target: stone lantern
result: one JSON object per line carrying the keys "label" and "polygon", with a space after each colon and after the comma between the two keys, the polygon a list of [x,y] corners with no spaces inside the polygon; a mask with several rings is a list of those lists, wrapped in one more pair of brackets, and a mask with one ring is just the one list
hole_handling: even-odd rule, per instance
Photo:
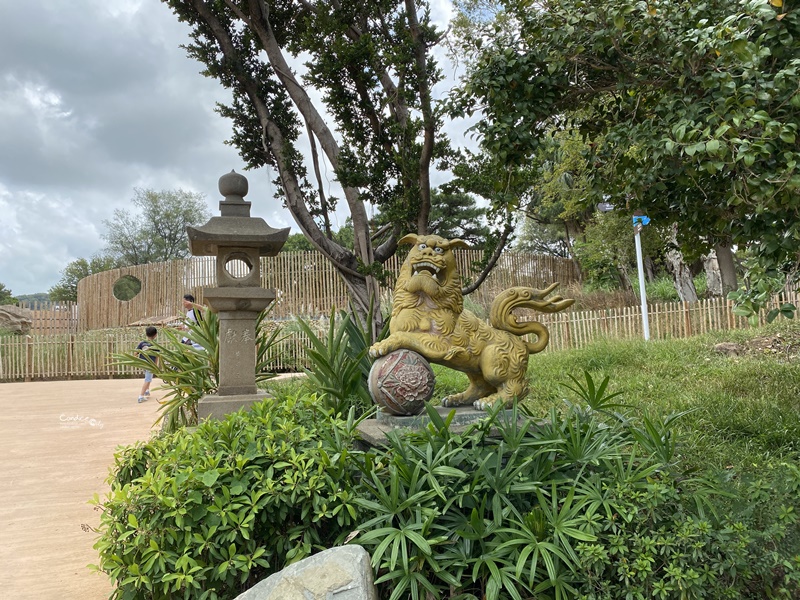
{"label": "stone lantern", "polygon": [[255,378],[256,350],[256,317],[276,299],[275,290],[261,287],[261,256],[277,256],[289,235],[289,228],[273,229],[262,218],[250,217],[251,203],[244,200],[248,190],[248,180],[243,176],[232,171],[219,179],[219,191],[224,198],[219,204],[221,216],[212,217],[204,226],[187,228],[190,250],[194,256],[216,256],[216,273],[217,287],[203,289],[203,296],[210,309],[219,315],[219,377],[217,394],[203,397],[198,404],[198,419],[213,417],[219,418],[262,399],[265,394],[258,394]]}

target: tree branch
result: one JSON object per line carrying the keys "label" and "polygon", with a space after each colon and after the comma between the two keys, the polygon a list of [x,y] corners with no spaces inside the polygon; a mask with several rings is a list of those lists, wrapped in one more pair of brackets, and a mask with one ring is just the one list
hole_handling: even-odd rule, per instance
{"label": "tree branch", "polygon": [[509,220],[506,224],[495,249],[489,260],[475,281],[462,289],[462,295],[468,295],[477,289],[484,281],[496,264],[506,245],[510,236],[514,229],[513,220]]}
{"label": "tree branch", "polygon": [[424,137],[422,149],[419,161],[419,190],[421,204],[417,219],[417,234],[426,234],[428,230],[428,221],[431,209],[430,186],[430,165],[434,147],[435,125],[431,103],[430,89],[428,83],[428,74],[426,60],[426,48],[416,11],[417,9],[414,0],[405,0],[406,11],[411,35],[414,44],[415,68],[423,118]]}

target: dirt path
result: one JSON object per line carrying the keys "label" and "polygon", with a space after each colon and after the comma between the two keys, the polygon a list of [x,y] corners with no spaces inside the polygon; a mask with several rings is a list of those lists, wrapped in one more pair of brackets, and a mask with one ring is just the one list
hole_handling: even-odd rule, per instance
{"label": "dirt path", "polygon": [[105,576],[91,572],[85,565],[98,562],[92,546],[97,534],[84,531],[85,526],[99,526],[99,514],[87,502],[98,492],[102,498],[109,487],[105,483],[116,446],[148,439],[159,405],[154,399],[138,405],[136,401],[141,379],[56,382],[0,383],[0,597],[12,600],[55,599],[100,600],[108,598],[112,588]]}

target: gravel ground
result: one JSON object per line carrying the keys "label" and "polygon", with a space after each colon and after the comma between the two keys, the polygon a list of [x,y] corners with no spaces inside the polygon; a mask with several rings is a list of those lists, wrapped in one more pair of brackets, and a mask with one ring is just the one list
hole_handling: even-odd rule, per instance
{"label": "gravel ground", "polygon": [[115,448],[149,438],[159,405],[154,399],[162,394],[154,389],[152,399],[139,405],[136,400],[141,384],[141,379],[8,383],[0,384],[0,548],[0,596],[13,600],[54,599],[98,600],[107,599],[113,588],[107,578],[88,569],[86,565],[99,562],[93,546],[97,535],[90,529],[99,526],[99,514],[88,502],[96,492],[102,497],[108,490],[106,479]]}

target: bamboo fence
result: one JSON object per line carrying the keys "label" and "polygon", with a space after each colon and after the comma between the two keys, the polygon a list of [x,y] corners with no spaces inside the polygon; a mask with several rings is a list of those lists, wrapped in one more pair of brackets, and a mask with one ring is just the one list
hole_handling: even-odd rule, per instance
{"label": "bamboo fence", "polygon": [[[167,323],[184,314],[181,301],[184,294],[190,293],[202,304],[203,288],[216,286],[216,257],[196,257],[189,259],[120,268],[92,275],[81,280],[78,285],[78,331],[123,327],[148,321]],[[346,308],[348,304],[348,291],[332,265],[317,251],[286,253],[261,259],[262,287],[275,289],[277,299],[271,313],[272,318],[283,320],[298,316],[313,318],[329,315],[332,308]],[[511,286],[545,287],[554,281],[567,285],[578,280],[578,274],[572,261],[549,256],[509,252],[502,255],[496,266],[481,286],[471,297],[474,301],[488,306],[498,292]],[[142,284],[140,293],[126,302],[118,299],[113,294],[113,286],[121,277],[134,277]],[[482,258],[479,250],[465,250],[456,253],[460,273],[471,273],[471,265]],[[395,255],[383,266],[390,274],[386,284],[387,298],[404,257]]]}
{"label": "bamboo fence", "polygon": [[30,331],[31,335],[50,335],[76,333],[78,329],[78,307],[76,302],[57,302],[25,301],[18,304],[19,307],[30,311],[30,317],[32,321],[32,326]]}
{"label": "bamboo fence", "polygon": [[[109,359],[112,354],[133,350],[143,334],[142,328],[124,328],[113,330],[84,332],[75,334],[12,336],[0,336],[0,381],[27,381],[48,379],[138,377],[142,374],[127,367],[114,366]],[[528,317],[545,324],[550,332],[550,341],[546,352],[580,348],[600,339],[618,340],[643,338],[640,305],[616,309],[577,311],[572,309],[553,315],[534,313]],[[651,340],[684,338],[709,332],[748,328],[748,320],[733,314],[733,303],[720,297],[692,303],[674,303],[652,304],[648,307]],[[285,327],[286,337],[270,351],[270,370],[275,372],[298,371],[311,366],[306,359],[305,348],[309,346],[307,338],[293,327]],[[779,297],[771,306],[786,302],[799,303],[798,293],[789,293]],[[325,319],[312,323],[322,336],[329,322]],[[765,311],[761,312],[759,325],[765,324]]]}

